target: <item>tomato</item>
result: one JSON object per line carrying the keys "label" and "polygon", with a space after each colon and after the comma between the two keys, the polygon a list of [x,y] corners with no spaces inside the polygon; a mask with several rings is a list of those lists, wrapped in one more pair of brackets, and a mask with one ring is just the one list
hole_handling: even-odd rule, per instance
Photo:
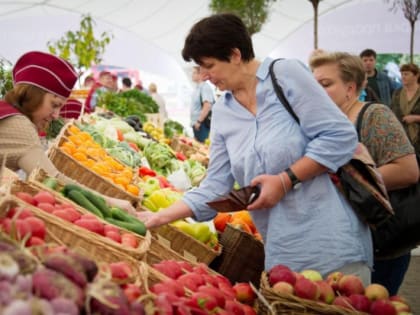
{"label": "tomato", "polygon": [[32,211],[28,208],[23,208],[23,209],[19,207],[20,208],[11,208],[7,213],[7,217],[9,218],[13,218],[19,211],[19,214],[17,218],[22,219],[24,219],[28,217],[32,217],[33,215]]}
{"label": "tomato", "polygon": [[45,239],[46,232],[46,228],[45,223],[44,221],[36,217],[27,217],[29,218],[25,218],[24,221],[27,222],[30,227],[32,235],[32,237],[36,237],[39,238],[43,240]]}
{"label": "tomato", "polygon": [[76,211],[74,209],[74,213],[73,211],[69,211],[69,209],[62,209],[60,210],[55,210],[51,213],[54,215],[64,220],[72,223],[79,219],[80,219],[81,215]]}
{"label": "tomato", "polygon": [[55,211],[56,210],[54,206],[55,205],[53,205],[49,203],[42,202],[40,203],[36,206],[46,212],[51,213]]}
{"label": "tomato", "polygon": [[140,288],[137,285],[128,283],[129,284],[125,284],[123,290],[125,295],[130,303],[134,302],[135,300],[141,296],[142,292]]}
{"label": "tomato", "polygon": [[109,266],[111,271],[112,277],[112,278],[123,279],[127,279],[131,277],[132,276],[132,272],[131,268],[128,264],[128,263],[124,261],[119,261],[121,262],[110,263]]}
{"label": "tomato", "polygon": [[74,222],[74,224],[84,228],[95,233],[102,235],[104,235],[104,224],[96,219],[95,220],[87,219],[79,219]]}
{"label": "tomato", "polygon": [[20,199],[32,205],[36,205],[36,202],[33,197],[29,193],[23,192],[18,192],[14,195]]}
{"label": "tomato", "polygon": [[25,245],[27,246],[25,247],[37,246],[45,244],[45,243],[44,239],[34,236],[33,236],[29,238]]}
{"label": "tomato", "polygon": [[105,236],[118,243],[121,243],[121,236],[119,232],[116,232],[112,230],[109,230],[105,232]]}
{"label": "tomato", "polygon": [[48,203],[52,205],[54,205],[56,201],[54,195],[47,191],[41,191],[39,192],[33,196],[33,198],[36,202],[37,204],[42,203]]}
{"label": "tomato", "polygon": [[122,233],[121,238],[121,244],[122,244],[129,247],[136,248],[139,246],[139,243],[136,237],[132,234],[126,233]]}

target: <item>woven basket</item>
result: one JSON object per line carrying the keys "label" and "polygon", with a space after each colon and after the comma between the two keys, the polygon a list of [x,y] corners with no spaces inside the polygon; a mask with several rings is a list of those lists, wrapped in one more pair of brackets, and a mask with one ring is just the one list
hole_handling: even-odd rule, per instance
{"label": "woven basket", "polygon": [[180,141],[178,137],[174,137],[171,139],[171,143],[170,145],[172,149],[176,151],[181,152],[188,158],[191,156],[189,155],[196,153],[197,151],[194,147],[186,144]]}
{"label": "woven basket", "polygon": [[[141,259],[145,256],[146,252],[149,248],[151,241],[151,235],[148,230],[144,237],[125,230],[119,227],[117,227],[127,233],[133,234],[136,238],[139,244],[139,247],[135,249],[120,244],[108,238],[87,230],[46,212],[38,208],[32,206],[22,201],[16,197],[13,198],[26,206],[29,206],[36,216],[40,218],[50,225],[49,231],[51,232],[50,238],[56,243],[62,244],[71,247],[77,247],[77,243],[82,249],[95,252],[95,256],[100,260],[101,256],[106,254],[101,249],[97,249],[90,243],[100,244],[107,247],[113,248],[116,255],[120,252],[129,256],[136,260]],[[42,190],[42,188],[37,187],[32,183],[28,183],[17,181],[11,186],[11,192],[14,193],[18,191],[27,192],[32,194]],[[78,206],[74,208],[82,214],[90,213],[88,211]],[[99,218],[97,219],[106,224],[108,223]],[[66,203],[71,203],[64,199]]]}
{"label": "woven basket", "polygon": [[264,271],[261,276],[260,292],[268,303],[266,306],[260,299],[258,302],[258,314],[265,315],[265,314],[272,315],[279,315],[283,314],[292,315],[366,315],[366,313],[359,312],[355,310],[346,309],[336,306],[314,301],[304,299],[291,295],[280,294],[273,291],[269,284],[267,275]]}
{"label": "woven basket", "polygon": [[223,250],[220,256],[215,259],[210,265],[210,267],[226,277],[233,283],[238,282],[252,282],[257,289],[260,284],[261,274],[264,269],[264,260],[265,256],[263,243],[250,234],[235,228],[232,225],[228,224],[219,238],[220,243],[223,247]]}
{"label": "woven basket", "polygon": [[59,147],[65,139],[67,130],[71,123],[65,125],[57,138],[55,145],[49,148],[48,155],[50,159],[58,170],[65,175],[88,187],[108,196],[121,199],[129,200],[134,206],[141,201],[141,198],[126,191],[111,181],[90,170],[72,157],[60,149]]}
{"label": "woven basket", "polygon": [[129,248],[119,245],[111,240],[107,241],[106,238],[91,232],[65,221],[60,219],[26,203],[14,196],[10,195],[2,200],[0,204],[0,218],[4,216],[10,208],[20,206],[30,209],[34,215],[44,221],[46,228],[46,242],[63,245],[83,255],[99,264],[104,263],[110,263],[122,261],[126,261],[130,266],[133,273],[133,277],[132,282],[136,282],[141,281],[142,271],[139,265],[138,259],[143,257],[149,245],[146,239],[142,241],[136,250],[130,250]]}
{"label": "woven basket", "polygon": [[205,244],[195,239],[191,236],[185,233],[179,229],[170,225],[171,224],[167,224],[152,230],[152,234],[162,241],[169,247],[173,250],[181,255],[181,256],[186,257],[191,261],[201,262],[207,264],[209,264],[221,253],[222,249],[221,247],[219,251],[216,251]]}

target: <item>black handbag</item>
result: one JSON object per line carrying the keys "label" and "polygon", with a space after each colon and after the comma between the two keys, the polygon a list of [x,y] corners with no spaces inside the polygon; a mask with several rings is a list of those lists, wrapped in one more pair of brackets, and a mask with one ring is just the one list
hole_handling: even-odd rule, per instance
{"label": "black handbag", "polygon": [[[393,216],[393,212],[382,178],[376,168],[374,162],[365,146],[360,141],[351,160],[347,163],[339,168],[336,173],[330,173],[330,177],[338,189],[346,198],[359,218],[368,224],[372,229],[386,221]],[[281,87],[277,83],[273,69],[275,60],[270,66],[270,74],[273,86],[277,96],[283,105],[299,125],[299,119],[286,98]]]}
{"label": "black handbag", "polygon": [[[390,201],[396,215],[389,218],[381,224],[372,229],[372,234],[375,252],[375,256],[395,256],[404,253],[420,244],[420,181],[405,188],[388,192]],[[359,119],[356,127],[360,138],[360,132],[362,119]],[[371,104],[366,104],[364,110]]]}

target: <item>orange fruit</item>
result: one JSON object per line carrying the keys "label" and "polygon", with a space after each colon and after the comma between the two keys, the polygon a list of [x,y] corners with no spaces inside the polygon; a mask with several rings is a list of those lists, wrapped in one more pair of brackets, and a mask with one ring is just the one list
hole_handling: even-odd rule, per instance
{"label": "orange fruit", "polygon": [[74,156],[72,157],[78,161],[86,161],[87,159],[87,155],[82,152],[77,151],[71,156]]}
{"label": "orange fruit", "polygon": [[132,194],[136,196],[140,195],[139,194],[139,187],[136,187],[138,186],[132,184],[128,184],[126,187],[126,190]]}
{"label": "orange fruit", "polygon": [[74,125],[70,125],[67,130],[69,134],[73,134],[72,135],[80,133],[82,131],[79,128]]}
{"label": "orange fruit", "polygon": [[219,212],[213,220],[213,222],[217,231],[223,232],[225,228],[227,223],[229,223],[232,217],[233,216],[229,213],[227,213]]}
{"label": "orange fruit", "polygon": [[114,178],[114,182],[117,184],[120,184],[124,186],[124,187],[128,185],[129,183],[130,185],[130,179],[124,176],[119,175]]}

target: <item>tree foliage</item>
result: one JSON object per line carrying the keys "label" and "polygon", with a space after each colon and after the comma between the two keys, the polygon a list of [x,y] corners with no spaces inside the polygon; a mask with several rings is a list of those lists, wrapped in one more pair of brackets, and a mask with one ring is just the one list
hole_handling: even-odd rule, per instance
{"label": "tree foliage", "polygon": [[247,28],[250,35],[252,35],[259,32],[266,21],[268,17],[270,6],[277,0],[211,0],[209,7],[212,12],[217,13],[227,13],[225,12],[233,13],[239,16],[244,22]]}
{"label": "tree foliage", "polygon": [[10,62],[4,59],[0,59],[0,98],[3,98],[7,92],[13,88],[12,74],[11,70],[12,66]]}
{"label": "tree foliage", "polygon": [[405,17],[409,22],[411,30],[410,37],[410,62],[413,63],[414,53],[414,45],[415,23],[419,19],[420,15],[420,0],[384,0],[387,2],[391,2],[392,4],[391,10],[395,12],[399,9],[401,9]]}
{"label": "tree foliage", "polygon": [[94,28],[95,22],[89,14],[87,15],[83,15],[80,24],[80,29],[76,31],[68,31],[58,40],[54,42],[49,41],[47,44],[49,51],[53,54],[58,55],[63,58],[70,61],[73,65],[79,69],[85,69],[90,67],[94,64],[98,64],[102,61],[102,57],[106,47],[111,42],[112,35],[107,32],[102,32],[98,38],[95,37]]}

